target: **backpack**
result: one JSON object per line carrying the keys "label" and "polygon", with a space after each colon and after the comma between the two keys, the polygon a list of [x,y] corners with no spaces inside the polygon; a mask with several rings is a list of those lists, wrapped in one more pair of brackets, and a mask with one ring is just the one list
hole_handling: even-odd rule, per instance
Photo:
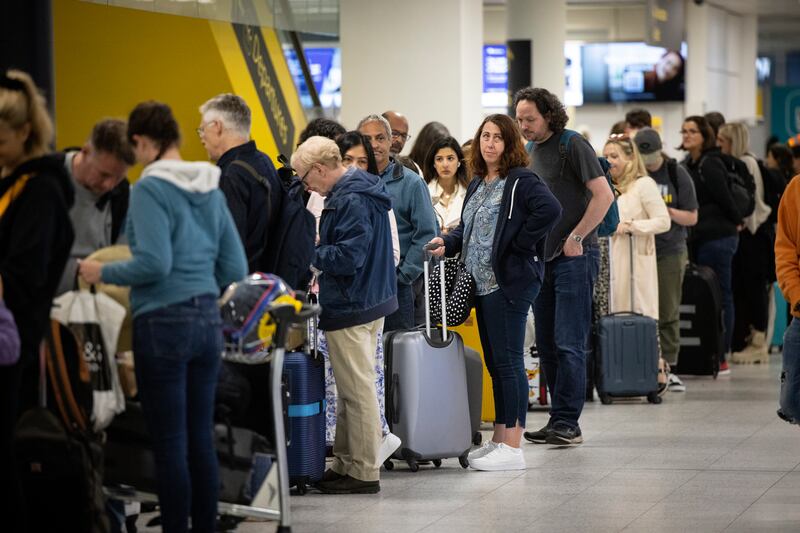
{"label": "backpack", "polygon": [[[736,207],[742,218],[746,218],[752,214],[755,208],[755,180],[748,170],[744,162],[729,155],[721,153],[717,154],[725,169],[728,177],[728,184]],[[702,164],[705,159],[704,157],[698,166],[700,176],[702,179]]]}
{"label": "backpack", "polygon": [[777,213],[781,198],[787,184],[781,172],[777,170],[771,169],[766,167],[762,160],[757,160],[763,183],[764,189],[763,188],[764,202],[771,208],[771,212],[767,220],[770,223],[777,223]]}
{"label": "backpack", "polygon": [[[281,178],[281,205],[279,213],[271,213],[268,225],[269,242],[260,257],[260,270],[266,273],[271,273],[280,277],[292,288],[305,288],[310,278],[310,266],[314,257],[316,238],[316,221],[314,216],[307,210],[303,195],[304,189],[298,178],[294,177],[288,183]],[[267,191],[267,203],[271,204],[272,187],[266,178],[258,174],[252,166],[242,160],[236,160],[231,163],[240,166],[249,172]],[[278,160],[285,164],[285,157]]]}
{"label": "backpack", "polygon": [[[40,389],[40,405],[25,412],[20,418],[15,429],[16,462],[21,486],[26,499],[31,503],[26,514],[30,532],[53,531],[55,521],[69,526],[69,530],[91,533],[105,533],[110,530],[103,489],[103,450],[99,437],[91,431],[92,390],[90,374],[79,344],[69,328],[52,320],[40,356],[40,386],[47,382],[48,393]],[[51,408],[45,407],[51,397]]]}
{"label": "backpack", "polygon": [[676,204],[679,196],[679,188],[677,174],[677,166],[678,164],[676,160],[672,158],[667,158],[665,157],[667,168],[668,175],[669,179],[675,190]]}
{"label": "backpack", "polygon": [[[608,237],[614,233],[619,223],[619,213],[617,201],[619,194],[617,190],[614,186],[609,171],[609,164],[605,157],[597,157],[598,161],[601,167],[614,196],[614,199],[603,219],[597,228],[597,233],[599,237]],[[567,153],[568,145],[572,137],[580,134],[576,131],[565,129],[561,134],[559,142],[559,151],[561,162],[559,177],[563,176],[564,167],[567,161]]]}

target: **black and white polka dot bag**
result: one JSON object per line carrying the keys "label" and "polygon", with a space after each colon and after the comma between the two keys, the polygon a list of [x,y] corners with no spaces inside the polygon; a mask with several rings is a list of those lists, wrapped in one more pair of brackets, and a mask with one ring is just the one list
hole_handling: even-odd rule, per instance
{"label": "black and white polka dot bag", "polygon": [[[447,315],[448,326],[457,326],[463,324],[467,319],[474,304],[476,285],[474,278],[467,269],[465,264],[458,258],[454,257],[439,261],[433,268],[430,279],[439,279],[441,266],[444,265],[445,271],[445,291]],[[442,309],[441,290],[439,284],[432,283],[430,289],[430,305],[431,321],[438,324],[442,322]]]}

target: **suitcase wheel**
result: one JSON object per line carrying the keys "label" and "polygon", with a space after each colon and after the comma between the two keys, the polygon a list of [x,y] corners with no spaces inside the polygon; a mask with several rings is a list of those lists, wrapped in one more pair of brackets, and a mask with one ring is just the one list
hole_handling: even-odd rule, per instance
{"label": "suitcase wheel", "polygon": [[648,402],[655,404],[661,404],[662,402],[662,397],[657,393],[659,392],[655,391],[648,394],[647,397]]}
{"label": "suitcase wheel", "polygon": [[476,432],[473,436],[473,440],[472,441],[473,445],[480,446],[482,443],[482,435],[480,432]]}
{"label": "suitcase wheel", "polygon": [[467,457],[467,453],[465,453],[459,457],[459,462],[461,466],[465,469],[469,467],[469,462]]}
{"label": "suitcase wheel", "polygon": [[383,465],[386,470],[388,471],[392,471],[394,467],[394,465],[391,459],[387,459],[384,463]]}
{"label": "suitcase wheel", "polygon": [[598,395],[600,396],[601,403],[604,405],[608,405],[612,404],[612,399],[609,395],[600,393],[602,394]]}
{"label": "suitcase wheel", "polygon": [[419,465],[416,460],[408,460],[407,463],[411,472],[417,472],[419,469]]}
{"label": "suitcase wheel", "polygon": [[434,459],[432,462],[435,468],[440,468],[442,464],[442,460],[440,459]]}

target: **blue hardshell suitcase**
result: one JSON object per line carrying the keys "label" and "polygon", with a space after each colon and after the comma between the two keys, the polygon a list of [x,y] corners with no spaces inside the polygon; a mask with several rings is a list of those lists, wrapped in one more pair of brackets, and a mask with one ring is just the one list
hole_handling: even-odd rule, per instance
{"label": "blue hardshell suitcase", "polygon": [[[661,402],[658,383],[659,355],[657,320],[651,317],[632,312],[620,312],[604,316],[599,319],[597,329],[597,349],[595,354],[596,384],[599,396],[603,404],[610,404],[614,397],[627,397],[646,396],[649,402],[657,404]],[[631,234],[629,245],[631,253],[631,309],[634,309],[634,267],[633,254],[634,236]]]}

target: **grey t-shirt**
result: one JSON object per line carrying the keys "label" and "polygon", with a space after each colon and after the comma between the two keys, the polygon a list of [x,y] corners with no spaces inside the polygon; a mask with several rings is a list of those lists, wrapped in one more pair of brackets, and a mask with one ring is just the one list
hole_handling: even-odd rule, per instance
{"label": "grey t-shirt", "polygon": [[[675,161],[677,190],[669,176],[668,163],[665,157],[664,162],[658,170],[650,172],[650,176],[655,180],[658,185],[665,203],[669,207],[689,211],[699,209],[693,182],[687,170]],[[672,221],[669,231],[655,236],[656,244],[656,252],[659,257],[678,254],[686,249],[687,228]]]}
{"label": "grey t-shirt", "polygon": [[[531,152],[531,169],[543,179],[562,206],[562,217],[550,234],[546,242],[545,253],[546,260],[549,261],[561,254],[565,240],[583,217],[592,195],[586,185],[588,181],[604,175],[594,150],[587,140],[580,135],[573,135],[567,146],[563,175],[561,175],[561,158],[559,150],[559,143],[562,132],[555,132],[550,138],[541,143],[534,143]],[[596,228],[583,238],[585,244],[597,244]]]}
{"label": "grey t-shirt", "polygon": [[98,249],[112,245],[111,239],[112,220],[111,213],[111,202],[107,202],[102,210],[95,207],[99,198],[93,193],[77,182],[72,172],[72,163],[76,152],[67,152],[65,159],[65,166],[74,186],[75,194],[75,202],[69,213],[73,225],[75,236],[74,243],[57,291],[57,295],[73,289],[77,267],[77,259],[83,259]]}

